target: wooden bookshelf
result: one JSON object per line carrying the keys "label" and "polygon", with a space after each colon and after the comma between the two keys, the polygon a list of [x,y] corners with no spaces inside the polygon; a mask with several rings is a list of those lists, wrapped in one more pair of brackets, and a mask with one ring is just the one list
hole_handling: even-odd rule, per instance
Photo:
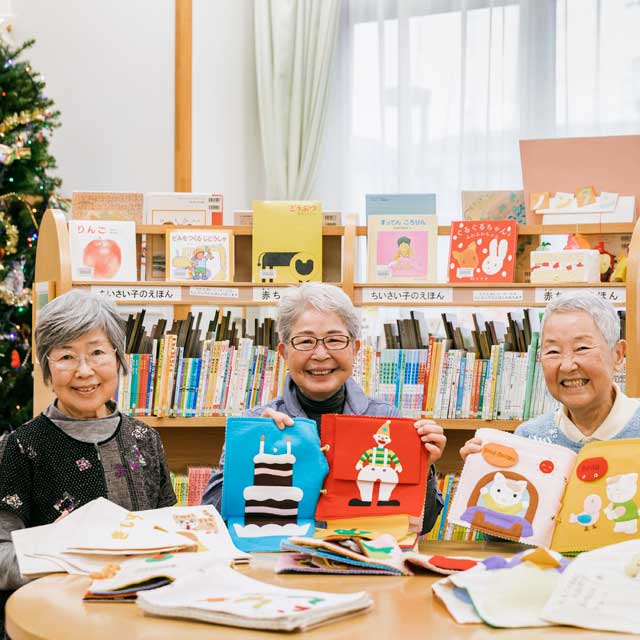
{"label": "wooden bookshelf", "polygon": [[[359,237],[366,236],[367,228],[355,224],[354,216],[345,216],[345,226],[323,226],[323,281],[340,285],[356,304],[362,306],[447,307],[464,306],[543,307],[546,303],[539,297],[545,289],[584,287],[610,291],[621,298],[619,306],[626,306],[627,366],[627,394],[634,397],[640,397],[640,224],[528,225],[519,227],[519,235],[582,234],[632,234],[626,283],[533,284],[525,283],[493,284],[483,286],[442,283],[414,285],[363,283],[355,281]],[[34,283],[48,283],[49,297],[53,298],[75,287],[175,287],[180,290],[179,301],[145,300],[144,305],[173,304],[175,319],[184,318],[192,305],[210,305],[216,307],[274,305],[273,301],[263,302],[254,299],[254,289],[275,290],[287,285],[251,283],[252,228],[247,226],[221,227],[233,231],[235,263],[234,281],[226,284],[217,283],[167,282],[163,280],[147,280],[140,282],[76,282],[72,280],[67,223],[62,212],[50,210],[45,213],[40,229]],[[171,468],[183,472],[189,464],[216,464],[224,439],[225,417],[215,416],[195,418],[171,418],[141,417],[145,422],[160,430]],[[437,420],[447,432],[448,446],[443,459],[438,466],[443,473],[460,469],[458,450],[475,429],[486,426],[513,431],[521,421],[513,420]],[[42,382],[39,367],[36,362],[34,374],[34,412],[39,413],[51,400],[51,392]],[[417,299],[371,301],[371,292],[406,291],[418,294]],[[195,286],[234,290],[232,295],[225,297],[196,296],[189,290]],[[137,225],[136,234],[163,236],[172,225]],[[516,292],[511,300],[478,300],[478,292]],[[423,300],[419,294],[425,291],[445,293],[445,300]],[[441,224],[438,235],[449,236],[450,226]],[[123,300],[122,304],[136,304],[133,300]]]}

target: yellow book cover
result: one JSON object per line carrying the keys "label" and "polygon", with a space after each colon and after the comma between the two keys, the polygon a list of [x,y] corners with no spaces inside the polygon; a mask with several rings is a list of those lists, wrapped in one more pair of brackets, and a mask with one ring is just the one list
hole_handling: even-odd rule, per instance
{"label": "yellow book cover", "polygon": [[427,416],[433,416],[435,393],[437,386],[438,374],[442,352],[442,342],[434,342],[433,345],[434,351],[431,368],[430,377],[428,385],[428,397],[426,409]]}
{"label": "yellow book cover", "polygon": [[322,204],[317,201],[253,201],[252,279],[253,283],[286,283],[295,284],[310,281],[322,281]]}

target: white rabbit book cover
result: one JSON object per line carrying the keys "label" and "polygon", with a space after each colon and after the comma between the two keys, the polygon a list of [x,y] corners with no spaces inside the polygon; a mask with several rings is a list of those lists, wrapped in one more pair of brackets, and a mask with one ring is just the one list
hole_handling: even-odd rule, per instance
{"label": "white rabbit book cover", "polygon": [[453,221],[451,225],[449,264],[449,282],[454,283],[476,282],[481,283],[510,283],[514,281],[517,241],[517,222],[510,220]]}

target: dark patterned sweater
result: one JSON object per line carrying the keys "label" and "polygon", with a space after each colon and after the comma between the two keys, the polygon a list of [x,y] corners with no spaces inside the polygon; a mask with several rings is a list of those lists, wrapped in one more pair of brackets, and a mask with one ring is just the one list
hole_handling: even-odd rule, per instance
{"label": "dark patterned sweater", "polygon": [[56,520],[62,513],[79,507],[98,497],[104,497],[129,510],[142,510],[170,506],[176,502],[160,437],[156,431],[135,419],[122,414],[119,425],[112,437],[98,444],[82,442],[69,436],[42,413],[0,440],[0,509],[15,515],[28,527],[48,524]]}

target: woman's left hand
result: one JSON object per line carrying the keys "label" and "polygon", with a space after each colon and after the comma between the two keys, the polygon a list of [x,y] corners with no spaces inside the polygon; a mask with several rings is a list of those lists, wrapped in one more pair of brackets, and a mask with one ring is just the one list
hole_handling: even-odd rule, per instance
{"label": "woman's left hand", "polygon": [[434,421],[430,419],[422,419],[415,422],[414,425],[421,439],[429,457],[428,463],[431,464],[436,462],[442,456],[446,443],[446,439],[443,428]]}

